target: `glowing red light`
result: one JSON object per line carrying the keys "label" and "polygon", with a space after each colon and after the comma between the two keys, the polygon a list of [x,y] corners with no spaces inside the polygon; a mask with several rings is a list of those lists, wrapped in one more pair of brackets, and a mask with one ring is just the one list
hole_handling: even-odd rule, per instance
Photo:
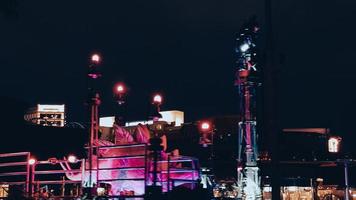
{"label": "glowing red light", "polygon": [[198,127],[201,132],[206,133],[211,132],[213,130],[213,126],[211,122],[209,121],[204,121],[200,122]]}
{"label": "glowing red light", "polygon": [[209,130],[210,128],[210,124],[207,122],[203,122],[201,125],[201,129],[204,130]]}
{"label": "glowing red light", "polygon": [[126,90],[124,84],[120,83],[116,85],[116,92],[120,94],[121,94],[125,93]]}
{"label": "glowing red light", "polygon": [[162,102],[162,96],[158,94],[156,94],[153,99],[153,102],[156,104],[161,104]]}
{"label": "glowing red light", "polygon": [[68,158],[67,158],[69,163],[73,163],[77,162],[77,157],[73,155],[69,155]]}
{"label": "glowing red light", "polygon": [[36,159],[34,158],[30,158],[28,161],[29,166],[30,165],[34,165],[36,163]]}
{"label": "glowing red light", "polygon": [[99,55],[97,54],[93,54],[91,58],[91,61],[97,63],[99,63],[101,59]]}

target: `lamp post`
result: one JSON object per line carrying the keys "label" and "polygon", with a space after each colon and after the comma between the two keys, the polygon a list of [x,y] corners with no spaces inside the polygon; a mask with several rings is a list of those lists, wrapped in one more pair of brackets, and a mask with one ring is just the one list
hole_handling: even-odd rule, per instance
{"label": "lamp post", "polygon": [[[153,169],[152,173],[153,177],[153,182],[152,186],[147,187],[146,192],[146,198],[144,199],[151,200],[161,199],[162,190],[161,187],[157,185],[158,179],[158,158],[160,154],[160,153],[163,149],[163,146],[161,145],[162,141],[157,132],[158,130],[154,129],[154,133],[152,138],[149,141],[150,144],[149,149],[152,153],[153,159]],[[162,95],[158,94],[155,94],[152,99],[152,103],[155,107],[155,108],[154,112],[149,117],[153,119],[154,126],[157,121],[162,117],[160,113],[160,107],[162,104],[163,100]],[[158,128],[156,129],[160,129],[162,128]]]}
{"label": "lamp post", "polygon": [[34,187],[35,171],[35,167],[37,163],[37,161],[34,157],[28,159],[29,171],[29,191],[28,196],[31,198],[34,192]]}
{"label": "lamp post", "polygon": [[120,126],[124,126],[125,125],[124,116],[124,110],[123,108],[126,101],[127,88],[126,87],[124,83],[120,82],[116,84],[115,85],[113,89],[114,98],[118,104],[118,109],[116,113],[115,114],[115,123]]}
{"label": "lamp post", "polygon": [[[153,186],[156,186],[157,184],[157,172],[158,158],[159,152],[163,149],[161,145],[162,141],[159,137],[156,130],[155,130],[154,137],[150,139],[151,149],[153,152]],[[158,122],[158,121],[161,116],[160,111],[160,107],[162,103],[163,100],[161,95],[160,94],[156,94],[153,96],[153,100],[152,104],[156,106],[156,109],[152,117],[153,119],[153,123]]]}
{"label": "lamp post", "polygon": [[214,167],[214,156],[215,158],[214,151],[214,126],[212,122],[207,120],[204,121],[201,121],[199,124],[199,130],[202,135],[200,143],[205,147],[208,147],[210,144],[210,153],[209,158],[211,171]]}
{"label": "lamp post", "polygon": [[94,185],[93,180],[93,156],[94,152],[95,144],[98,140],[99,122],[99,113],[98,109],[101,102],[100,98],[96,84],[97,79],[101,77],[102,75],[99,69],[101,62],[101,56],[96,53],[91,56],[88,72],[88,90],[89,94],[88,103],[90,106],[90,121],[89,144],[88,154],[89,166],[89,181],[88,179],[89,190],[88,192],[89,198],[92,198],[94,194],[93,189]]}
{"label": "lamp post", "polygon": [[156,108],[155,112],[152,116],[153,120],[153,122],[157,122],[159,119],[160,118],[162,117],[160,113],[160,106],[162,105],[163,99],[162,95],[160,94],[156,94],[153,96],[153,100],[152,104],[156,106]]}

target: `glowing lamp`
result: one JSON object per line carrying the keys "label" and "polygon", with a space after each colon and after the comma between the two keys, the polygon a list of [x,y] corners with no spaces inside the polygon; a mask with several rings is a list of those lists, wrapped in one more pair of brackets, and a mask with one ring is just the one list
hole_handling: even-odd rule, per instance
{"label": "glowing lamp", "polygon": [[116,91],[119,93],[124,93],[125,89],[123,85],[119,85],[116,87]]}
{"label": "glowing lamp", "polygon": [[36,163],[36,159],[34,158],[30,158],[28,161],[29,166],[30,165],[34,165]]}
{"label": "glowing lamp", "polygon": [[91,61],[95,63],[99,63],[101,60],[100,56],[97,54],[93,54],[91,58]]}
{"label": "glowing lamp", "polygon": [[156,94],[153,98],[153,103],[156,104],[160,105],[162,102],[162,96],[160,94]]}
{"label": "glowing lamp", "polygon": [[114,96],[119,105],[121,105],[125,103],[125,98],[126,88],[125,84],[121,83],[117,83],[114,87],[113,90]]}
{"label": "glowing lamp", "polygon": [[202,121],[204,122],[201,122],[199,127],[202,133],[203,132],[210,132],[212,130],[212,126],[211,122],[207,121]]}
{"label": "glowing lamp", "polygon": [[126,87],[124,83],[120,82],[116,84],[113,89],[114,94],[121,96],[125,95],[123,94],[126,93]]}
{"label": "glowing lamp", "polygon": [[207,130],[210,129],[210,124],[206,122],[204,122],[201,126],[201,127],[203,130]]}
{"label": "glowing lamp", "polygon": [[341,139],[340,137],[330,137],[328,140],[328,151],[331,153],[338,153],[340,149],[340,145]]}
{"label": "glowing lamp", "polygon": [[77,161],[77,157],[73,155],[69,155],[67,159],[69,163],[76,163]]}

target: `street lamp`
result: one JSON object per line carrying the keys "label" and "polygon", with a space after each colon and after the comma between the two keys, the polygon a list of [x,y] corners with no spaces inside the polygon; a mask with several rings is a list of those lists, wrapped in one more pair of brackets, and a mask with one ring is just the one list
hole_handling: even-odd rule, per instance
{"label": "street lamp", "polygon": [[[202,135],[200,143],[206,146],[213,143],[213,125],[211,121],[200,121],[198,125],[199,131],[200,131]],[[211,134],[211,139],[208,139],[208,135]]]}
{"label": "street lamp", "polygon": [[[88,154],[89,166],[89,175],[88,186],[90,191],[88,195],[90,199],[93,195],[92,190],[89,188],[94,188],[93,169],[94,164],[93,162],[94,148],[95,148],[94,144],[98,141],[99,125],[99,106],[101,102],[99,92],[97,86],[97,79],[101,77],[102,75],[99,69],[99,66],[102,60],[101,56],[97,53],[91,55],[89,63],[88,76],[89,80],[88,81],[88,91],[89,93],[88,104],[90,107],[90,121],[89,144]],[[71,159],[75,160],[73,156]]]}
{"label": "street lamp", "polygon": [[212,125],[210,121],[204,121],[200,123],[200,128],[201,132],[205,133],[213,131],[212,130]]}
{"label": "street lamp", "polygon": [[154,122],[156,122],[160,119],[158,118],[162,118],[162,115],[160,113],[160,106],[162,105],[163,99],[162,95],[157,93],[153,96],[152,103],[155,107],[155,109],[151,117],[152,117],[153,121]]}
{"label": "street lamp", "polygon": [[88,76],[93,79],[96,79],[101,77],[101,74],[98,68],[99,64],[100,66],[101,60],[101,56],[98,54],[93,54],[91,57],[90,62]]}
{"label": "street lamp", "polygon": [[30,165],[32,165],[36,164],[37,160],[34,158],[30,158],[28,161],[29,166]]}
{"label": "street lamp", "polygon": [[94,54],[91,56],[91,60],[93,63],[97,63],[98,64],[101,60],[101,58],[99,54]]}
{"label": "street lamp", "polygon": [[155,94],[153,98],[153,104],[160,106],[162,103],[163,99],[161,95],[159,94]]}
{"label": "street lamp", "polygon": [[158,179],[158,159],[161,152],[164,148],[161,144],[163,140],[159,137],[158,132],[162,130],[162,126],[161,125],[156,123],[162,116],[159,112],[160,112],[160,104],[161,106],[163,100],[162,95],[158,94],[155,94],[152,99],[152,103],[155,107],[154,111],[153,112],[149,117],[153,119],[153,123],[158,126],[153,130],[153,137],[149,139],[149,150],[153,151],[152,152],[153,160],[152,180],[153,184],[152,185],[147,187],[146,190],[147,195],[147,199],[161,199],[160,195],[162,190],[161,186],[157,184],[159,180]]}
{"label": "street lamp", "polygon": [[125,102],[125,98],[127,90],[125,84],[121,82],[120,82],[116,84],[115,85],[113,89],[114,96],[119,105],[124,104]]}
{"label": "street lamp", "polygon": [[213,171],[214,167],[214,126],[212,122],[208,120],[203,120],[205,121],[200,121],[198,124],[198,128],[201,135],[199,143],[200,144],[204,147],[206,148],[207,147],[210,145],[209,151],[210,151],[209,159],[210,167]]}
{"label": "street lamp", "polygon": [[116,88],[118,94],[119,93],[120,94],[125,92],[125,90],[124,86],[120,84],[120,86],[119,84]]}
{"label": "street lamp", "polygon": [[69,155],[67,159],[69,163],[76,163],[78,160],[76,156],[74,155]]}
{"label": "street lamp", "polygon": [[28,162],[28,189],[29,195],[31,198],[34,191],[34,186],[35,172],[35,168],[37,161],[35,158],[31,157],[32,158],[29,158],[27,162]]}
{"label": "street lamp", "polygon": [[113,90],[114,97],[119,106],[118,107],[115,114],[115,123],[120,126],[124,126],[125,125],[124,118],[124,109],[123,105],[125,104],[125,100],[127,92],[127,89],[124,83],[120,82],[116,84],[115,83]]}

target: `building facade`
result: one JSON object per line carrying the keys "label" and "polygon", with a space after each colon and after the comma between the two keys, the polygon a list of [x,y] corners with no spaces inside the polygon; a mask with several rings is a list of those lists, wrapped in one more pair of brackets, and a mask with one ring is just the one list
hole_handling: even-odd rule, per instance
{"label": "building facade", "polygon": [[25,113],[24,118],[27,121],[31,123],[40,125],[44,126],[48,126],[63,127],[65,124],[65,106],[64,104],[58,105],[38,104],[37,105],[37,106],[31,108]]}

